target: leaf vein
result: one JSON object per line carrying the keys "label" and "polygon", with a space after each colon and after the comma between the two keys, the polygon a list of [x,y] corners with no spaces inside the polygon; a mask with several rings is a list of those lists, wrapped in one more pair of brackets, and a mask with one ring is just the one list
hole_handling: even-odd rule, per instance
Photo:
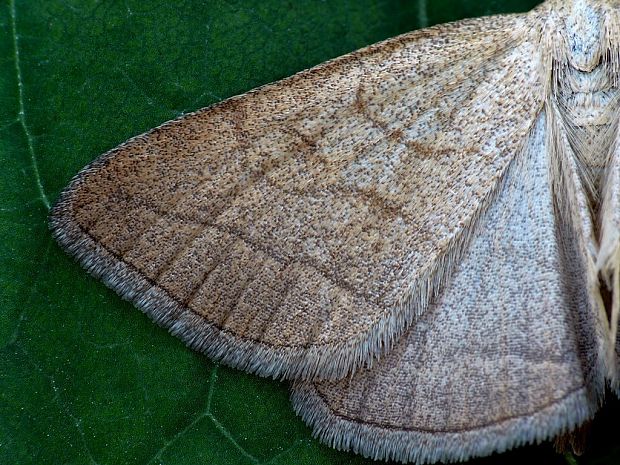
{"label": "leaf vein", "polygon": [[25,289],[24,294],[28,293],[27,296],[20,312],[16,319],[15,327],[4,347],[8,347],[12,345],[17,344],[23,323],[27,320],[26,311],[31,308],[31,304],[33,297],[37,291],[38,279],[42,272],[47,268],[50,249],[51,243],[52,245],[51,237],[48,236],[46,240],[46,245],[42,256],[39,260],[39,266],[29,282],[24,283],[23,289]]}
{"label": "leaf vein", "polygon": [[244,449],[235,439],[231,434],[213,415],[209,413],[207,415],[221,434],[245,457],[254,463],[259,463],[258,459]]}
{"label": "leaf vein", "polygon": [[220,365],[215,365],[211,372],[210,377],[210,382],[208,394],[207,399],[207,405],[206,412],[211,415],[211,409],[213,394],[215,389],[215,385],[217,380],[217,374],[219,366]]}
{"label": "leaf vein", "polygon": [[427,0],[418,0],[418,28],[423,28],[429,26],[428,9]]}
{"label": "leaf vein", "polygon": [[10,0],[10,16],[11,30],[13,42],[14,54],[14,63],[18,92],[18,120],[25,134],[36,186],[38,190],[40,198],[46,209],[50,210],[50,202],[43,187],[40,174],[37,160],[34,148],[33,138],[26,122],[24,98],[24,88],[20,60],[20,55],[17,30],[17,18],[15,0]]}
{"label": "leaf vein", "polygon": [[167,450],[186,433],[192,428],[196,425],[202,420],[210,415],[206,410],[198,415],[182,429],[179,431],[171,438],[164,443],[159,450],[157,450],[151,458],[146,463],[146,465],[152,464],[156,461],[161,458],[162,454]]}
{"label": "leaf vein", "polygon": [[61,393],[56,383],[54,376],[46,371],[44,368],[37,364],[31,354],[22,347],[17,347],[22,351],[36,371],[47,380],[53,393],[52,399],[56,404],[61,412],[65,414],[70,419],[79,435],[83,448],[87,455],[91,465],[98,465],[88,445],[84,431],[81,424],[81,420],[72,413],[66,403],[61,397]]}

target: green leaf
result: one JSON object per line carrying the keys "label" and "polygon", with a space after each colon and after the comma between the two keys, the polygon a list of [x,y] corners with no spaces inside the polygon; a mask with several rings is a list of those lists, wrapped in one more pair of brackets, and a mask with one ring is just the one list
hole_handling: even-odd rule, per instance
{"label": "green leaf", "polygon": [[[129,138],[176,116],[286,76],[340,54],[417,27],[468,16],[530,9],[536,0],[441,0],[408,2],[401,0],[312,0],[302,1],[250,0],[170,1],[104,0],[0,0],[0,200],[0,464],[363,464],[371,461],[320,445],[290,408],[286,385],[219,366],[195,353],[91,277],[58,248],[47,229],[48,208],[73,175],[96,156]],[[517,463],[530,460],[561,464],[563,459],[547,446],[526,448],[478,463]],[[617,463],[620,453],[597,441],[588,463]]]}

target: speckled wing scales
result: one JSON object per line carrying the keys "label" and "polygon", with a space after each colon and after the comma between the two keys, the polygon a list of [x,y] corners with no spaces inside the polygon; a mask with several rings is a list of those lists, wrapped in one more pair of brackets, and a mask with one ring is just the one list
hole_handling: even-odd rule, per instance
{"label": "speckled wing scales", "polygon": [[405,333],[394,349],[371,368],[339,381],[296,382],[291,396],[296,410],[325,442],[338,448],[352,450],[377,459],[393,459],[418,463],[449,462],[500,452],[522,444],[542,441],[571,429],[592,417],[598,408],[604,385],[604,371],[600,362],[598,317],[586,286],[588,269],[583,251],[565,244],[566,225],[557,217],[551,179],[555,172],[550,154],[546,114],[542,113],[524,151],[511,166],[495,202],[480,220],[481,233],[473,239],[463,260],[458,264],[448,284],[425,313]]}
{"label": "speckled wing scales", "polygon": [[606,342],[609,350],[607,355],[608,375],[611,387],[620,395],[620,339],[617,338],[620,315],[620,135],[617,134],[611,155],[606,169],[601,210],[599,217],[601,238],[600,243],[600,248],[597,258],[596,268],[607,289],[611,291],[612,297],[609,319],[609,325],[606,332],[608,336]]}
{"label": "speckled wing scales", "polygon": [[165,124],[106,153],[77,175],[52,211],[51,224],[58,241],[91,272],[190,345],[232,366],[269,376],[337,379],[390,348],[429,301],[459,260],[481,214],[490,203],[507,168],[521,148],[545,99],[536,40],[538,32],[522,14],[468,20],[418,31],[383,42]]}

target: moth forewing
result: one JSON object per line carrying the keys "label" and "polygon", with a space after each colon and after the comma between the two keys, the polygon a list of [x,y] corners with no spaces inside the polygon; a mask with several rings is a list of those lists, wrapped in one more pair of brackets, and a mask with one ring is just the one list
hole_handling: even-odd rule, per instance
{"label": "moth forewing", "polygon": [[[231,365],[267,376],[341,378],[389,349],[426,306],[459,258],[478,218],[491,201],[497,185],[528,131],[544,98],[529,43],[519,38],[524,19],[516,14],[486,19],[474,19],[406,34],[166,124],[106,154],[79,174],[61,197],[51,217],[57,239],[95,274],[193,347]],[[473,60],[469,70],[461,64]]]}

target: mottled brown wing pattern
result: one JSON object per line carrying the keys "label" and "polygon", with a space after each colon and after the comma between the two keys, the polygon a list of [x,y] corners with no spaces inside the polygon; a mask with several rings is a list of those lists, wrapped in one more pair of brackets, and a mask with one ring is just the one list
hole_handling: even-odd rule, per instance
{"label": "mottled brown wing pattern", "polygon": [[53,210],[51,224],[60,243],[106,283],[195,348],[236,367],[269,376],[340,378],[391,346],[415,316],[423,313],[429,300],[457,263],[478,218],[496,193],[496,187],[523,144],[544,100],[544,87],[539,78],[540,59],[533,39],[538,33],[519,14],[461,21],[397,37],[168,123],[105,154],[78,174]]}

